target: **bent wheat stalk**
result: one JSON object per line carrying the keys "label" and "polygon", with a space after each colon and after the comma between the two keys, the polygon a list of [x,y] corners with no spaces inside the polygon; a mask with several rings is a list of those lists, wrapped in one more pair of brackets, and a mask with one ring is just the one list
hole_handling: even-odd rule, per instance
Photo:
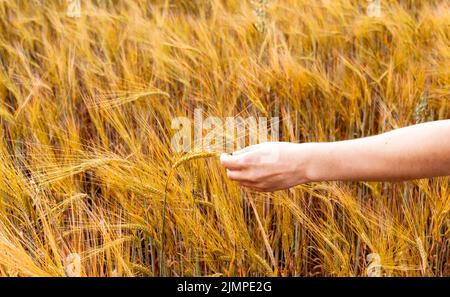
{"label": "bent wheat stalk", "polygon": [[200,153],[195,153],[187,155],[177,160],[172,166],[172,171],[179,167],[180,166],[184,163],[188,162],[192,160],[204,158],[214,157],[218,157],[220,154],[217,152],[198,152]]}
{"label": "bent wheat stalk", "polygon": [[165,231],[166,218],[167,198],[168,186],[171,179],[177,168],[187,162],[194,160],[215,157],[219,157],[221,153],[217,152],[199,152],[195,153],[189,154],[178,159],[172,166],[167,178],[164,191],[163,208],[162,220],[161,233],[161,254],[160,264],[161,262],[160,276],[165,276],[165,260],[164,256],[165,244],[165,234],[164,229]]}

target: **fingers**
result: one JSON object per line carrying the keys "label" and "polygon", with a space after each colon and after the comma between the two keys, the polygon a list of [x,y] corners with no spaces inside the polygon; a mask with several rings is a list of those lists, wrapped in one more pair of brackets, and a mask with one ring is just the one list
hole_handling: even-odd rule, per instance
{"label": "fingers", "polygon": [[232,180],[240,183],[240,185],[256,190],[258,190],[257,184],[251,180],[248,176],[248,173],[244,171],[228,170],[227,168],[227,174],[228,178]]}
{"label": "fingers", "polygon": [[254,146],[250,146],[238,151],[233,153],[232,155],[228,154],[221,154],[220,159],[221,164],[226,168],[227,177],[232,180],[238,182],[243,186],[250,188],[254,190],[261,191],[256,181],[256,177],[253,171],[248,169],[250,165],[248,153],[256,149],[257,147],[255,144]]}
{"label": "fingers", "polygon": [[220,157],[220,161],[222,165],[223,166],[228,169],[233,170],[240,170],[246,168],[246,166],[244,158],[240,155],[231,155],[223,153]]}
{"label": "fingers", "polygon": [[237,181],[243,181],[244,179],[244,173],[243,175],[242,171],[232,170],[227,169],[226,174],[227,172],[227,177],[232,180]]}
{"label": "fingers", "polygon": [[241,182],[253,182],[252,175],[246,170],[231,170],[227,169],[227,177],[232,180],[234,181]]}
{"label": "fingers", "polygon": [[263,184],[251,182],[242,181],[244,182],[240,182],[240,185],[255,191],[262,192],[272,192],[277,189],[275,188],[268,187]]}
{"label": "fingers", "polygon": [[226,173],[228,178],[239,183],[241,185],[256,191],[260,191],[264,192],[268,191],[272,191],[271,188],[266,187],[265,183],[260,181],[257,177],[255,179],[255,174],[250,172],[247,170],[233,170],[227,169]]}
{"label": "fingers", "polygon": [[248,188],[252,190],[259,191],[263,191],[263,190],[253,183],[249,182],[240,182],[240,186],[241,185]]}
{"label": "fingers", "polygon": [[231,154],[227,154],[225,153],[221,154],[220,159],[220,160],[222,164],[225,168],[233,170],[237,170],[244,169],[248,167],[247,164],[249,159],[247,153],[254,151],[260,148],[260,144],[256,144],[258,145],[252,145],[244,148],[240,150],[236,151]]}

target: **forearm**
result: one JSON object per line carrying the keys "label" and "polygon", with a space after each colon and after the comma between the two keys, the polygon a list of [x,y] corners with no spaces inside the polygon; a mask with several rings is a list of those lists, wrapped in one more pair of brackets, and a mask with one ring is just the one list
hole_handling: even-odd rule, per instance
{"label": "forearm", "polygon": [[450,175],[450,120],[445,120],[412,126],[396,130],[375,136],[352,140],[328,143],[318,143],[310,144],[310,151],[311,157],[308,166],[308,174],[311,181],[339,180],[346,181],[356,180],[367,181],[394,181]]}

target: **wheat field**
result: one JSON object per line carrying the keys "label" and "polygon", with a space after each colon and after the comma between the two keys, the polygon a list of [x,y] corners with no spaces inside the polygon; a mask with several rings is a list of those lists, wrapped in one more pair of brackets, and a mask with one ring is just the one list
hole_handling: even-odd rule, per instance
{"label": "wheat field", "polygon": [[282,192],[260,193],[246,189],[229,180],[215,155],[186,157],[171,150],[171,119],[181,116],[192,118],[197,107],[209,116],[277,116],[280,120],[280,140],[298,142],[343,140],[372,135],[419,122],[450,118],[450,3],[445,0],[394,0],[381,2],[381,16],[367,15],[367,1],[345,0],[259,0],[177,0],[81,0],[81,15],[74,17],[67,14],[67,1],[0,0],[0,276],[450,276],[450,194],[449,177],[398,183],[364,182],[332,182],[305,184]]}

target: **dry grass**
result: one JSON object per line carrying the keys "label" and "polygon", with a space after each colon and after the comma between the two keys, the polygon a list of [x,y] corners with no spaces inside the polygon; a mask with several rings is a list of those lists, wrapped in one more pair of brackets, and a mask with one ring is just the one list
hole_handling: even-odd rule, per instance
{"label": "dry grass", "polygon": [[[450,275],[450,190],[448,178],[396,183],[325,183],[304,185],[290,190],[267,194],[250,192],[229,181],[216,159],[193,159],[177,168],[165,191],[165,184],[177,157],[170,148],[171,119],[176,116],[193,117],[194,108],[202,108],[208,116],[280,116],[281,141],[331,141],[375,134],[419,121],[450,118],[450,7],[448,1],[416,0],[383,1],[382,18],[366,16],[366,2],[350,0],[328,1],[237,1],[144,1],[83,1],[81,18],[68,18],[64,1],[0,1],[0,275],[78,276],[199,275],[245,276],[250,275],[363,275],[378,265],[367,261],[368,254],[379,255],[382,276]],[[162,212],[166,195],[167,211]]]}

